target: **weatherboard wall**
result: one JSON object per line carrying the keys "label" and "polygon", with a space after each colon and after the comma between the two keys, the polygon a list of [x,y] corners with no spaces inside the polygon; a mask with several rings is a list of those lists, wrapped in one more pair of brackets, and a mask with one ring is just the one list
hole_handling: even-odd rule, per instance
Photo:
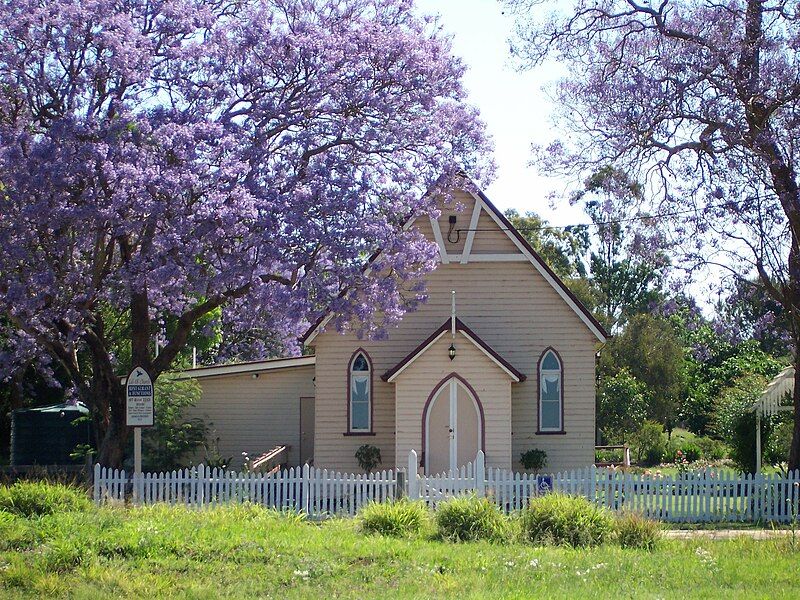
{"label": "weatherboard wall", "polygon": [[[541,448],[548,452],[548,469],[559,470],[582,467],[592,463],[594,458],[595,406],[595,355],[597,340],[589,329],[537,270],[528,261],[472,262],[442,264],[427,277],[428,301],[415,312],[407,314],[399,326],[391,330],[386,341],[360,340],[353,334],[342,335],[333,330],[323,332],[312,342],[316,352],[316,401],[315,466],[345,470],[357,469],[354,451],[363,443],[373,444],[381,448],[384,466],[404,465],[406,455],[396,455],[397,439],[395,432],[413,426],[406,420],[418,420],[422,417],[406,411],[406,400],[396,408],[393,385],[380,380],[380,375],[395,365],[450,317],[451,290],[456,290],[457,317],[528,378],[525,382],[511,385],[511,466],[518,470],[520,453],[531,448]],[[538,435],[538,387],[537,363],[548,346],[554,348],[562,359],[564,370],[564,434]],[[347,436],[347,395],[348,363],[354,351],[361,346],[369,353],[373,367],[373,435]],[[473,253],[494,254],[520,253],[514,244],[484,210],[473,245]],[[457,213],[445,206],[439,220],[448,253],[462,252],[465,231],[456,245],[446,241],[448,212],[456,214],[458,225],[467,228],[473,209],[472,197],[461,192],[456,198],[463,210]],[[428,219],[419,219],[415,225],[433,241],[433,234]],[[420,389],[412,402],[426,401],[427,393]]]}
{"label": "weatherboard wall", "polygon": [[[187,411],[187,418],[201,417],[209,427],[209,438],[219,438],[219,452],[222,457],[232,458],[232,465],[237,467],[242,464],[242,452],[247,452],[252,458],[282,444],[289,444],[288,460],[290,465],[298,465],[300,460],[300,397],[314,397],[314,366],[308,366],[283,368],[259,373],[257,379],[251,374],[226,375],[202,378],[197,380],[202,389],[202,396],[196,406]],[[200,462],[204,457],[201,452],[196,458]]]}

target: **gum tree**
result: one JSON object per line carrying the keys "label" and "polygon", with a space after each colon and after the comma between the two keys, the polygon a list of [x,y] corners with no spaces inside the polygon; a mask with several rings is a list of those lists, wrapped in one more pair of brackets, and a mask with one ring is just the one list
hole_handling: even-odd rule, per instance
{"label": "gum tree", "polygon": [[517,15],[519,25],[514,46],[524,68],[553,58],[569,70],[556,89],[563,140],[538,149],[538,161],[561,172],[592,172],[609,164],[635,175],[657,199],[647,207],[652,214],[672,215],[661,221],[682,250],[682,266],[725,269],[746,284],[748,275],[757,275],[757,282],[784,310],[789,324],[797,381],[794,397],[794,432],[789,461],[791,469],[800,467],[800,206],[797,169],[800,147],[800,15],[797,3],[783,0],[732,0],[724,2],[705,0],[579,0],[568,3],[533,0],[508,0],[504,3]]}
{"label": "gum tree", "polygon": [[[376,335],[422,298],[419,278],[433,266],[434,249],[415,231],[401,228],[407,215],[433,210],[421,192],[448,181],[459,166],[481,177],[487,142],[475,110],[465,104],[461,66],[435,22],[415,17],[405,0],[245,0],[231,3],[212,0],[7,0],[0,2],[0,311],[8,320],[1,364],[10,367],[21,359],[63,365],[78,397],[91,406],[104,465],[120,465],[128,436],[120,377],[136,362],[156,377],[169,367],[203,317],[217,310],[226,329],[277,331],[290,349],[298,333],[328,305],[341,314],[340,324]],[[125,322],[128,350],[115,353],[109,340]],[[169,334],[159,355],[154,357],[152,336],[169,322]],[[378,247],[384,250],[367,272],[362,264]]]}

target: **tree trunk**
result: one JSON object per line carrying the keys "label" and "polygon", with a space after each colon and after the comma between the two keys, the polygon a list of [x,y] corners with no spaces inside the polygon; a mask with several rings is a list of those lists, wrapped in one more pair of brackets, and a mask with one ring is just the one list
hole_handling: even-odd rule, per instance
{"label": "tree trunk", "polygon": [[100,441],[98,460],[102,466],[117,468],[122,466],[125,452],[130,433],[130,429],[126,424],[124,387],[119,383],[116,390],[109,391],[109,411],[107,427]]}
{"label": "tree trunk", "polygon": [[131,429],[126,424],[126,413],[125,390],[119,377],[114,371],[110,361],[93,360],[91,385],[86,393],[89,397],[87,403],[91,408],[95,427],[98,455],[98,462],[104,466],[115,468],[121,468]]}

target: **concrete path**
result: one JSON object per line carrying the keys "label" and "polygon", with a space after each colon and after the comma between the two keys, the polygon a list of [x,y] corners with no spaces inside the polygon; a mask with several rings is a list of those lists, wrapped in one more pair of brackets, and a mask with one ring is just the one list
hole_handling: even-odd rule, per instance
{"label": "concrete path", "polygon": [[[747,537],[758,540],[768,539],[786,536],[791,536],[791,530],[785,529],[722,529],[718,530],[704,529],[696,530],[664,530],[664,536],[669,539],[694,539],[723,540],[732,539],[738,537]],[[800,531],[796,533],[800,540]]]}

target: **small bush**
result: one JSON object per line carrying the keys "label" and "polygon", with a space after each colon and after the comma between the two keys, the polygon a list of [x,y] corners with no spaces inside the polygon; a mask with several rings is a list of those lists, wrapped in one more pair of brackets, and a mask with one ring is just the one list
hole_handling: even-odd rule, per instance
{"label": "small bush", "polygon": [[666,436],[664,434],[663,426],[659,423],[651,421],[647,421],[631,438],[632,445],[637,462],[646,466],[650,466],[660,464],[667,450]]}
{"label": "small bush", "polygon": [[583,547],[599,545],[606,541],[614,531],[614,518],[610,511],[594,506],[587,499],[559,494],[548,494],[531,501],[529,506],[522,512],[521,523],[524,537],[530,542],[536,544],[544,544],[567,545],[575,547]]}
{"label": "small bush", "polygon": [[85,491],[78,488],[56,483],[19,481],[10,486],[0,486],[0,510],[25,517],[45,515],[60,512],[89,510],[91,503]]}
{"label": "small bush", "polygon": [[382,463],[380,448],[368,444],[364,444],[357,449],[354,455],[359,465],[366,473],[370,473]]}
{"label": "small bush", "polygon": [[474,496],[464,496],[451,499],[437,506],[435,517],[439,537],[451,541],[469,541],[484,540],[499,541],[507,537],[509,530],[509,523],[496,504],[485,498],[478,498]]}
{"label": "small bush", "polygon": [[661,538],[661,532],[660,525],[655,521],[646,518],[636,513],[628,513],[617,517],[615,527],[616,539],[620,546],[624,548],[632,548],[649,550],[653,550],[658,544]]}
{"label": "small bush", "polygon": [[359,513],[361,530],[367,533],[373,533],[390,536],[400,536],[418,533],[429,520],[429,511],[423,502],[411,502],[404,499],[393,502],[371,502],[361,509]]}
{"label": "small bush", "polygon": [[520,461],[524,469],[537,472],[542,469],[547,465],[547,453],[543,450],[534,448],[522,453],[520,457]]}
{"label": "small bush", "polygon": [[689,462],[695,462],[701,459],[702,455],[702,452],[699,446],[693,442],[686,442],[681,445],[680,451],[682,452],[682,456]]}
{"label": "small bush", "polygon": [[701,456],[704,460],[713,461],[721,460],[727,457],[728,451],[724,443],[718,440],[708,437],[699,436],[695,438],[694,442],[700,450]]}

